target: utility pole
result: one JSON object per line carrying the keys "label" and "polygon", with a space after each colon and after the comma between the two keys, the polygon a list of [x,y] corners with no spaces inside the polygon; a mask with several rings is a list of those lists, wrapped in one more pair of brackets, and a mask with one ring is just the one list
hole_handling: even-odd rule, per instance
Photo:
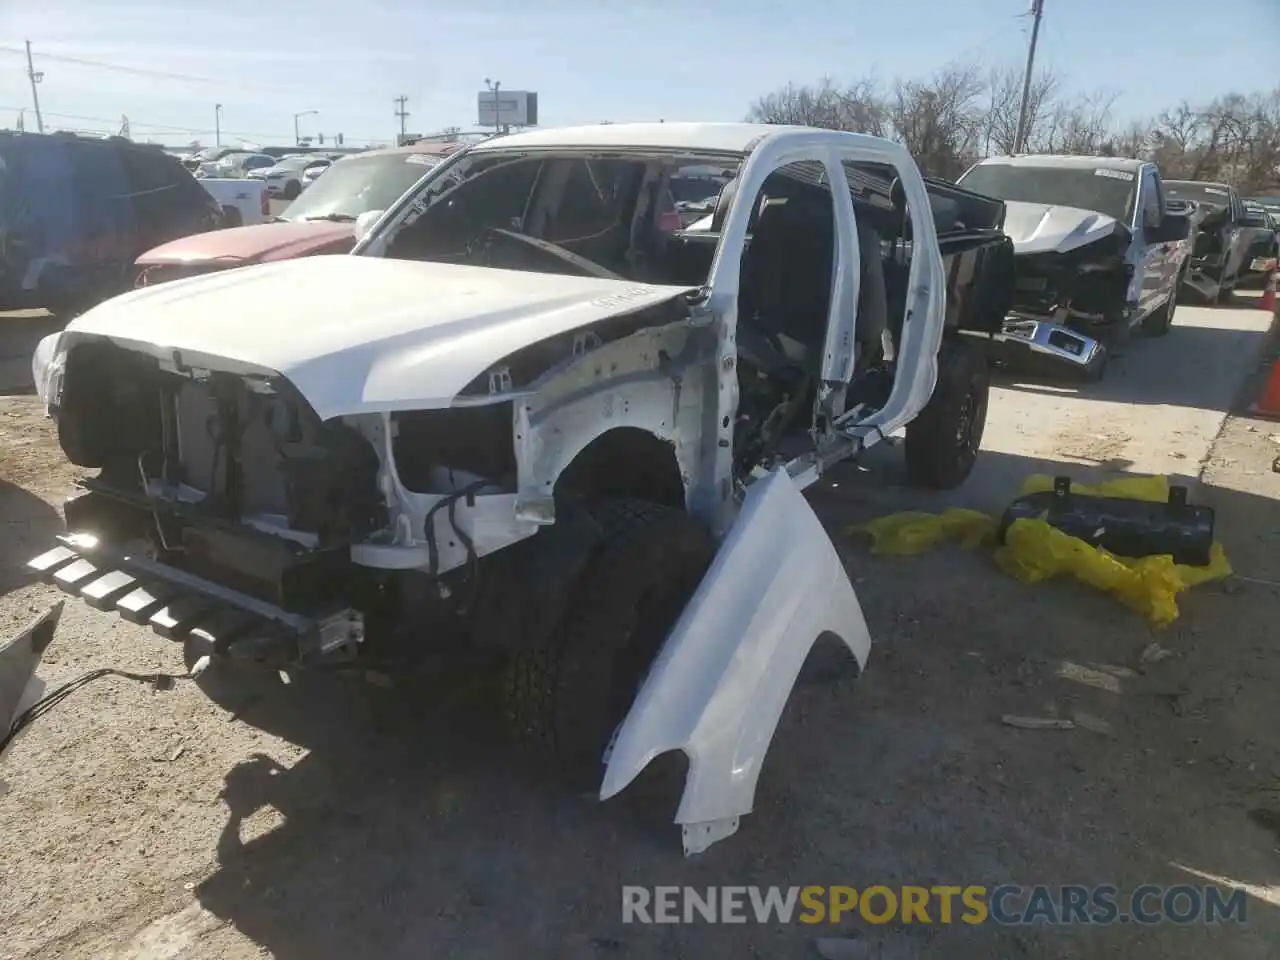
{"label": "utility pole", "polygon": [[220,123],[223,105],[218,102],[215,106],[215,148],[220,148]]}
{"label": "utility pole", "polygon": [[407,129],[406,124],[409,113],[405,108],[407,103],[408,98],[405,94],[395,98],[393,102],[397,104],[397,108],[393,115],[399,118],[400,124],[400,132],[398,141],[398,145],[403,145],[407,134]]}
{"label": "utility pole", "polygon": [[1028,51],[1018,122],[1013,153],[1018,154],[1023,151],[1027,134],[1029,102],[1035,56],[1043,10],[1043,0],[1031,0],[1032,4],[1031,13],[1033,17],[1033,22]]}
{"label": "utility pole", "polygon": [[28,68],[27,72],[30,82],[33,100],[34,109],[36,116],[38,133],[43,133],[43,122],[38,97],[37,84],[43,80],[43,71],[38,72],[34,70],[32,59],[31,44],[29,40],[25,43]]}

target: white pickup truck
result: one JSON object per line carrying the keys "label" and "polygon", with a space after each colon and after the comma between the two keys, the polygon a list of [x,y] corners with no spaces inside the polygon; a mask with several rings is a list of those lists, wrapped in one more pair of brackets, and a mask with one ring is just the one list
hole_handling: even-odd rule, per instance
{"label": "white pickup truck", "polygon": [[219,203],[222,209],[224,227],[234,227],[258,224],[264,222],[270,214],[268,197],[265,182],[251,178],[197,178],[197,182]]}
{"label": "white pickup truck", "polygon": [[[866,662],[871,638],[843,562],[800,490],[904,427],[907,476],[929,487],[956,487],[971,471],[981,440],[990,382],[984,356],[958,335],[969,323],[999,329],[1012,288],[1012,245],[1001,230],[1004,204],[923,178],[902,146],[868,136],[777,125],[659,123],[579,127],[494,138],[448,157],[388,208],[358,217],[354,253],[263,264],[134,290],[89,311],[37,348],[32,371],[70,461],[100,471],[66,507],[67,535],[28,567],[92,604],[186,641],[188,657],[226,679],[250,668],[293,671],[331,660],[442,661],[494,657],[515,731],[573,778],[586,777],[606,799],[624,789],[658,753],[684,752],[690,767],[677,818],[688,854],[732,834],[750,810],[766,750],[802,666],[820,636],[846,648],[855,673]],[[672,234],[661,228],[662,198],[681,168],[712,164],[731,171],[708,230]]]}

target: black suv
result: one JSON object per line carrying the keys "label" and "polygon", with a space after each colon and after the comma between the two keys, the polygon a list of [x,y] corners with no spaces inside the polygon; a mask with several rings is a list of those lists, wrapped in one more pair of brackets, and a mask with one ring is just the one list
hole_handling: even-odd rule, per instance
{"label": "black suv", "polygon": [[179,162],[155,146],[138,144],[121,137],[91,137],[65,133],[35,134],[0,131],[0,310],[45,308],[56,315],[68,317],[133,286],[133,264],[138,255],[164,242],[220,226],[220,207]]}

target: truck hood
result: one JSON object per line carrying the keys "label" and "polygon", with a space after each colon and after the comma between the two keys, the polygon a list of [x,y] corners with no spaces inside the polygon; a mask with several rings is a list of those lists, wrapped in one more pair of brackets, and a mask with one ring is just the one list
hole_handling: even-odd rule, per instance
{"label": "truck hood", "polygon": [[354,224],[321,221],[260,224],[210,231],[181,238],[154,248],[141,255],[136,262],[138,266],[167,265],[187,265],[218,260],[247,264],[289,259],[321,253],[342,253],[354,246]]}
{"label": "truck hood", "polygon": [[182,364],[243,374],[283,375],[300,391],[322,419],[377,411],[446,408],[473,380],[508,355],[531,344],[678,297],[692,288],[455,265],[343,255],[314,257],[212,273],[127,292],[93,308],[69,323],[58,349],[97,336],[171,362],[178,351]]}
{"label": "truck hood", "polygon": [[1120,224],[1113,218],[1093,211],[1076,208],[1006,200],[1005,233],[1012,239],[1016,253],[1023,254],[1050,252],[1065,253],[1112,235]]}

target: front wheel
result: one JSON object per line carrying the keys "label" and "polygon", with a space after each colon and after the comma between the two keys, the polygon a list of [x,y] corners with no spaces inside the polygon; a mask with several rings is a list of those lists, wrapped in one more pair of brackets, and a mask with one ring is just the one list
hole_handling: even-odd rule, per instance
{"label": "front wheel", "polygon": [[284,199],[291,201],[295,200],[301,193],[301,185],[296,181],[289,181],[284,188],[283,193]]}
{"label": "front wheel", "polygon": [[681,510],[633,499],[603,500],[590,510],[603,532],[600,546],[576,588],[566,614],[546,642],[514,654],[506,668],[504,682],[508,718],[518,736],[550,760],[574,783],[599,785],[605,751],[615,731],[628,712],[652,662],[711,562],[715,547],[700,522]]}
{"label": "front wheel", "polygon": [[944,340],[939,356],[937,383],[930,401],[906,429],[905,453],[908,476],[914,485],[935,489],[953,489],[965,481],[971,472],[980,449],[987,413],[990,385],[989,365],[984,352],[971,343],[956,339]]}
{"label": "front wheel", "polygon": [[1172,326],[1177,304],[1176,292],[1171,293],[1166,303],[1142,321],[1142,332],[1148,336],[1159,337],[1168,334]]}

